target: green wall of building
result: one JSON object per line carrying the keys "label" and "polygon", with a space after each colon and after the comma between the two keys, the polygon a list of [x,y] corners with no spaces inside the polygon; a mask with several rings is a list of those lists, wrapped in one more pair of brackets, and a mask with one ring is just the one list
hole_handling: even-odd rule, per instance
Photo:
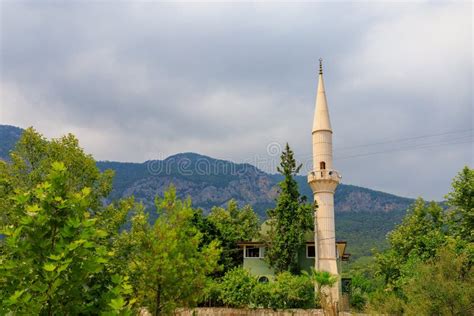
{"label": "green wall of building", "polygon": [[[274,270],[267,264],[263,258],[244,258],[243,263],[243,268],[250,272],[253,275],[258,277],[263,276],[267,276],[270,280],[274,278],[275,274]],[[299,264],[301,270],[305,270],[309,272],[311,267],[314,267],[314,258],[306,258],[306,247],[302,247],[298,252]]]}

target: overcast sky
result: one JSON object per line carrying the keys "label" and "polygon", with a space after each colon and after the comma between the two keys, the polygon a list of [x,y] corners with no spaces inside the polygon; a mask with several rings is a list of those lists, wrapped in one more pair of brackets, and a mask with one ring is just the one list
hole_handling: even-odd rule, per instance
{"label": "overcast sky", "polygon": [[77,135],[82,146],[98,160],[111,160],[141,162],[151,159],[162,159],[175,153],[189,151],[238,162],[250,162],[267,171],[274,169],[272,150],[288,141],[307,172],[311,159],[311,131],[317,80],[317,60],[323,56],[326,90],[334,133],[335,167],[343,174],[343,182],[405,196],[439,200],[449,190],[451,179],[465,165],[473,166],[473,41],[472,26],[473,8],[471,2],[426,3],[327,3],[241,3],[227,4],[88,1],[58,2],[35,1],[28,3],[1,1],[0,123],[24,127],[33,126],[49,138],[71,132]]}

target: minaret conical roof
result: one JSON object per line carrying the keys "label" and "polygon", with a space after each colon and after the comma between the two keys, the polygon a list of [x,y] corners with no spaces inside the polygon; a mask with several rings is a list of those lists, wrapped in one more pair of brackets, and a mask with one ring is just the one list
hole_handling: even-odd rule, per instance
{"label": "minaret conical roof", "polygon": [[322,61],[320,58],[320,66],[318,86],[316,100],[316,108],[314,116],[313,127],[313,132],[320,130],[327,130],[332,131],[330,120],[329,113],[326,96],[325,92],[323,76],[322,67]]}

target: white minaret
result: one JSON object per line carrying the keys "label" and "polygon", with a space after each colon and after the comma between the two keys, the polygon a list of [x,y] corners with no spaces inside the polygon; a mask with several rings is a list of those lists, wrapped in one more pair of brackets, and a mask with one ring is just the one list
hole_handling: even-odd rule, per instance
{"label": "white minaret", "polygon": [[[338,172],[333,169],[332,131],[330,120],[323,79],[322,64],[322,59],[320,59],[319,81],[317,90],[316,105],[312,131],[313,159],[313,171],[308,174],[308,182],[313,192],[314,199],[317,203],[318,207],[315,214],[315,246],[316,244],[315,269],[317,270],[330,272],[331,274],[338,275],[338,270],[336,258],[335,220],[334,213],[334,194],[341,177]],[[338,287],[332,291],[333,300],[339,301]]]}

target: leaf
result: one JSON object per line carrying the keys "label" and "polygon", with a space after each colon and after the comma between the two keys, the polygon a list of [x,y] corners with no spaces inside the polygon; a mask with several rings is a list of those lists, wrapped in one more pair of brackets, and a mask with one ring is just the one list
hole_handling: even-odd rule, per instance
{"label": "leaf", "polygon": [[68,249],[70,250],[74,250],[78,247],[84,243],[85,243],[85,240],[80,239],[82,240],[77,240],[72,243],[69,246],[68,244]]}
{"label": "leaf", "polygon": [[112,275],[111,279],[113,283],[118,284],[122,282],[122,277],[120,275],[116,274],[114,275]]}
{"label": "leaf", "polygon": [[84,227],[90,227],[94,225],[95,225],[96,221],[96,219],[89,219],[83,222],[83,224]]}
{"label": "leaf", "polygon": [[51,263],[46,263],[45,265],[44,263],[43,269],[49,272],[51,272],[55,270],[56,266],[55,264]]}
{"label": "leaf", "polygon": [[47,258],[53,259],[51,260],[57,261],[61,259],[63,255],[63,254],[59,255],[51,255]]}
{"label": "leaf", "polygon": [[29,205],[26,207],[26,211],[29,213],[35,213],[39,211],[40,209],[40,207],[36,204],[32,204],[34,205]]}
{"label": "leaf", "polygon": [[96,246],[95,243],[94,243],[90,241],[86,241],[83,245],[84,248],[94,248]]}
{"label": "leaf", "polygon": [[16,303],[17,303],[18,299],[25,291],[26,290],[16,290],[13,295],[9,297],[8,301],[8,305],[12,305]]}
{"label": "leaf", "polygon": [[109,305],[113,310],[118,311],[124,306],[125,302],[123,298],[120,297],[116,299],[112,299]]}
{"label": "leaf", "polygon": [[63,162],[57,162],[57,161],[52,163],[52,169],[55,171],[57,171],[61,172],[66,170],[66,168]]}
{"label": "leaf", "polygon": [[96,263],[103,264],[103,263],[107,263],[109,261],[106,259],[101,257],[97,257],[99,258],[96,258]]}
{"label": "leaf", "polygon": [[14,199],[20,204],[23,204],[27,202],[29,197],[29,194],[27,193],[18,193],[20,194],[16,195]]}
{"label": "leaf", "polygon": [[98,238],[102,238],[107,237],[108,233],[106,231],[98,229],[97,231],[96,229],[96,234]]}
{"label": "leaf", "polygon": [[84,196],[86,196],[90,195],[91,192],[91,188],[87,187],[84,187],[82,190],[83,197]]}
{"label": "leaf", "polygon": [[69,265],[70,264],[64,264],[60,266],[57,271],[59,273],[67,269]]}

